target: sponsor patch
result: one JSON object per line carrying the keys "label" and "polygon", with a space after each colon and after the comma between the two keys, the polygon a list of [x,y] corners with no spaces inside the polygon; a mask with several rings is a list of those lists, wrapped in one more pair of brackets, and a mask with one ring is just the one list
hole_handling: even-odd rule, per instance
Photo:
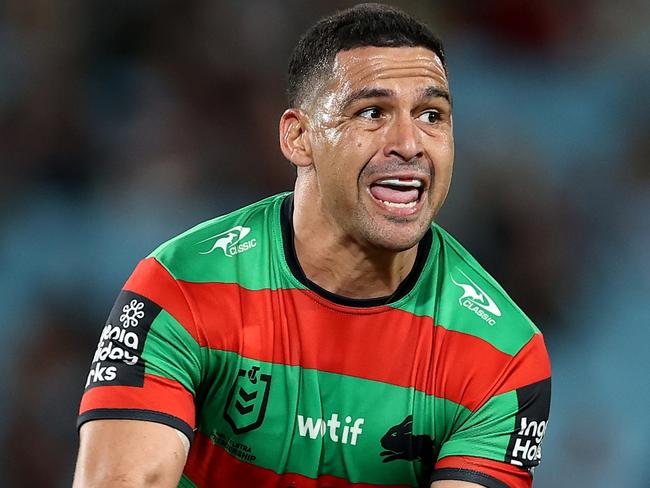
{"label": "sponsor patch", "polygon": [[298,432],[301,437],[308,437],[311,439],[325,438],[327,433],[330,440],[336,443],[349,444],[355,446],[359,437],[363,432],[362,426],[365,422],[365,418],[359,418],[353,419],[350,415],[340,417],[344,420],[340,422],[338,413],[332,413],[329,419],[304,416],[299,414],[297,417]]}
{"label": "sponsor patch", "polygon": [[115,302],[108,319],[102,331],[92,362],[85,386],[87,390],[96,386],[143,386],[144,380],[144,361],[141,356],[146,338],[152,323],[162,309],[157,304],[138,294],[127,291],[122,291]]}
{"label": "sponsor patch", "polygon": [[517,389],[518,409],[515,424],[515,430],[511,435],[506,454],[506,462],[532,471],[541,461],[541,444],[545,434],[548,421],[550,405],[551,383],[550,378],[539,382]]}

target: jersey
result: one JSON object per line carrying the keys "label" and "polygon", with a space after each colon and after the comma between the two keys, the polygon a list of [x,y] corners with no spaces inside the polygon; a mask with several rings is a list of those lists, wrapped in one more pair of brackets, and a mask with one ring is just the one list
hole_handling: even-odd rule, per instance
{"label": "jersey", "polygon": [[415,265],[394,296],[383,299],[353,300],[328,293],[306,279],[295,256],[291,225],[292,194],[280,194],[202,224],[169,241],[140,262],[124,286],[101,333],[80,406],[79,426],[92,419],[137,419],[167,424],[186,434],[192,442],[180,487],[245,486],[268,487],[313,487],[428,486],[432,481],[446,479],[471,481],[490,488],[530,487],[533,468],[539,463],[550,403],[550,365],[541,333],[486,271],[442,228],[434,223],[419,246]]}

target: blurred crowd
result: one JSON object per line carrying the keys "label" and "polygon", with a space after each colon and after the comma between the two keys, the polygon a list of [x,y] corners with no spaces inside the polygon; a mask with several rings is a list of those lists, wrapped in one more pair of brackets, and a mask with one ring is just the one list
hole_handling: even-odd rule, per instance
{"label": "blurred crowd", "polygon": [[[277,122],[285,106],[284,89],[286,59],[301,32],[322,15],[354,4],[350,1],[246,0],[130,0],[5,0],[0,3],[0,169],[0,365],[5,372],[0,399],[0,478],[5,487],[69,487],[78,443],[75,423],[77,408],[96,339],[120,287],[138,261],[161,242],[199,222],[279,191],[291,189],[295,172],[278,150]],[[553,401],[542,466],[536,472],[536,488],[650,487],[650,470],[644,456],[650,447],[650,348],[650,61],[650,3],[640,0],[529,0],[398,1],[391,2],[427,21],[445,40],[450,71],[457,150],[455,180],[439,221],[478,258],[545,333],[554,368]]]}

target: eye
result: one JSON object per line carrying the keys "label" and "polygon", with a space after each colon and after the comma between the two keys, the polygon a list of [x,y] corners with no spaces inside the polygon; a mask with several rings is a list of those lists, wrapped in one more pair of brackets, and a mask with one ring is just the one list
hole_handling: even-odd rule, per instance
{"label": "eye", "polygon": [[371,107],[366,109],[365,109],[358,113],[357,115],[360,117],[371,120],[376,120],[382,117],[382,112],[379,108],[375,107]]}
{"label": "eye", "polygon": [[436,110],[430,109],[432,110],[427,110],[421,113],[417,118],[417,120],[430,124],[434,123],[440,119],[440,112]]}

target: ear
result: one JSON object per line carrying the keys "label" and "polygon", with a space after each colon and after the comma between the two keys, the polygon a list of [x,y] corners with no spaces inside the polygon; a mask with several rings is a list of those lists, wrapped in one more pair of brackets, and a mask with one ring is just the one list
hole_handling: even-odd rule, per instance
{"label": "ear", "polygon": [[279,130],[280,147],[285,157],[295,165],[299,167],[306,167],[312,165],[312,159],[311,144],[308,136],[306,115],[299,109],[292,108],[285,111],[280,119]]}

